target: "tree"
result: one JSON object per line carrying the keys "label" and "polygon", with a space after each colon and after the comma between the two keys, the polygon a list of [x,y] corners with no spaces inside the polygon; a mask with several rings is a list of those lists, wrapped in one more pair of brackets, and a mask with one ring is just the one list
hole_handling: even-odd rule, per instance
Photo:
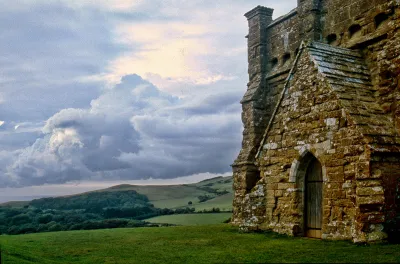
{"label": "tree", "polygon": [[52,221],[53,219],[53,215],[51,214],[43,214],[45,215],[41,215],[37,218],[37,222],[41,224],[46,224]]}

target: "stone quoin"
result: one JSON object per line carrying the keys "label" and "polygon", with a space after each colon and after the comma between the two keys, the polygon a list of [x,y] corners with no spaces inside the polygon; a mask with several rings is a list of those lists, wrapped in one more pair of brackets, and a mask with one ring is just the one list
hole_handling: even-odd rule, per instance
{"label": "stone quoin", "polygon": [[258,6],[245,14],[249,24],[248,43],[248,65],[249,83],[242,101],[242,119],[244,126],[242,148],[233,165],[234,193],[232,224],[237,225],[243,230],[268,230],[290,235],[329,239],[341,239],[362,242],[382,241],[399,235],[400,225],[400,0],[298,0],[297,8],[273,21],[273,9]]}

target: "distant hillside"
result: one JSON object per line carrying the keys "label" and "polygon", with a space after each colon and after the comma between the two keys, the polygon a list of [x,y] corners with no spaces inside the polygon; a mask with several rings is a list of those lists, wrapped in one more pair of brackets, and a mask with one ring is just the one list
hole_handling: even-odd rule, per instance
{"label": "distant hillside", "polygon": [[[188,202],[193,202],[191,206],[197,208],[200,204],[201,210],[211,208],[215,206],[217,201],[223,210],[232,210],[233,189],[232,188],[233,180],[232,176],[225,177],[219,176],[214,178],[204,180],[197,183],[176,185],[135,185],[123,184],[114,186],[107,188],[79,194],[64,196],[59,196],[62,198],[79,196],[90,193],[101,192],[126,191],[133,190],[140,194],[145,195],[154,206],[160,208],[178,208],[188,206]],[[9,201],[11,202],[1,203],[0,207],[21,207],[29,205],[30,201]],[[201,203],[199,199],[200,196],[207,196],[209,199]],[[208,204],[214,204],[210,208]],[[46,200],[50,198],[42,198]],[[214,197],[216,200],[212,201]]]}
{"label": "distant hillside", "polygon": [[1,202],[0,207],[22,207],[27,205],[31,202],[29,201],[10,201],[8,202],[2,203]]}
{"label": "distant hillside", "polygon": [[[215,221],[224,216],[220,215],[216,217],[209,213],[218,213],[222,211],[230,211],[232,207],[232,177],[217,177],[193,184],[150,186],[121,185],[85,193],[66,196],[35,199],[29,202],[9,202],[0,206],[0,234],[17,234],[52,231],[128,227],[147,226],[155,225],[141,220],[143,220],[157,216],[165,216],[159,219],[165,224],[175,224],[183,219],[188,225],[197,222],[204,222],[206,218],[210,221]],[[207,212],[207,216],[199,214],[192,215],[190,219],[186,217],[179,217],[175,215],[193,213],[195,212]],[[153,223],[157,218],[153,219]]]}
{"label": "distant hillside", "polygon": [[[119,191],[134,190],[141,194],[146,195],[151,203],[156,207],[161,208],[167,208],[174,209],[188,206],[197,210],[211,209],[214,207],[218,207],[222,210],[228,211],[232,209],[233,191],[232,187],[233,181],[232,176],[224,177],[220,176],[217,177],[201,181],[197,183],[177,185],[130,185],[126,184],[114,186],[106,189],[98,190],[95,192]],[[190,201],[192,205],[188,205]]]}
{"label": "distant hillside", "polygon": [[123,190],[125,191],[105,192],[94,192],[64,197],[46,198],[36,199],[29,202],[29,206],[43,210],[47,209],[64,210],[80,210],[78,209],[93,211],[104,208],[110,208],[117,207],[121,208],[144,207],[150,207],[148,198],[144,195],[138,193],[134,190]]}

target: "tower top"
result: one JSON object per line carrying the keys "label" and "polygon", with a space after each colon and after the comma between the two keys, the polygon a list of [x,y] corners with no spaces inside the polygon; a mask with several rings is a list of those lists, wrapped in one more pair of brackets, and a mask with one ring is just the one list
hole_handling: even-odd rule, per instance
{"label": "tower top", "polygon": [[248,20],[257,15],[262,15],[268,17],[272,17],[274,9],[273,9],[266,7],[258,5],[258,6],[244,14],[244,15]]}

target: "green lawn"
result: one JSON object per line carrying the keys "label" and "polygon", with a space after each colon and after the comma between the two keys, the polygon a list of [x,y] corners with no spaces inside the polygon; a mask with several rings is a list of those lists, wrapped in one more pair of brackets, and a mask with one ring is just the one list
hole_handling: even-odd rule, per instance
{"label": "green lawn", "polygon": [[341,263],[370,263],[383,262],[400,263],[400,245],[376,245],[364,246],[356,245],[346,242],[323,241],[303,238],[293,238],[271,234],[256,233],[246,234],[239,233],[237,229],[228,225],[224,225],[167,227],[157,228],[113,229],[89,231],[76,231],[34,234],[14,236],[0,236],[4,264],[16,263],[20,264],[33,263],[51,264],[64,263],[124,263],[245,263],[288,262]]}
{"label": "green lawn", "polygon": [[147,219],[145,221],[153,223],[161,223],[181,225],[202,225],[217,224],[222,223],[227,220],[231,217],[232,213],[206,213],[204,214],[181,214],[167,215],[159,216]]}

